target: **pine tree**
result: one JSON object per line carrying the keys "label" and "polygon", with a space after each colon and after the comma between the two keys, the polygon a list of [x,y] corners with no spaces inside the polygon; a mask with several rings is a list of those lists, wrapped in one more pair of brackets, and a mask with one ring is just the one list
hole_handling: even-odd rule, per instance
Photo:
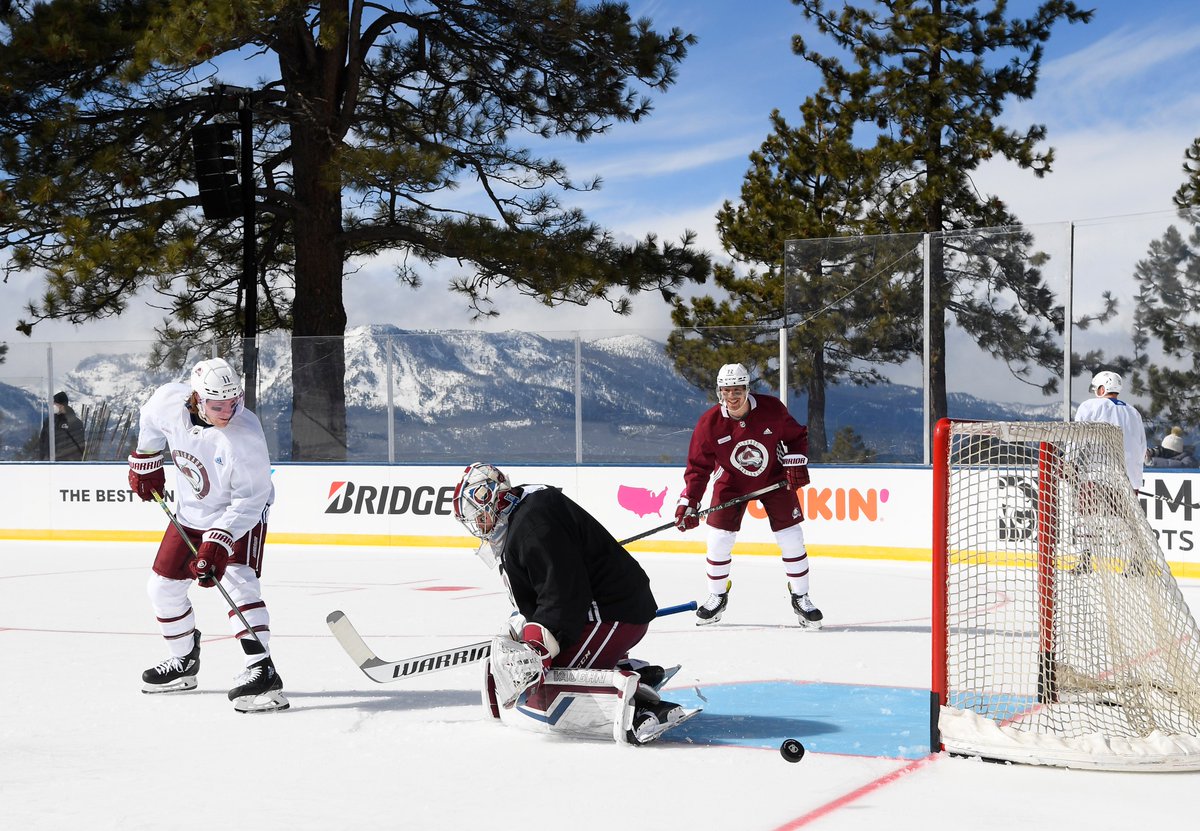
{"label": "pine tree", "polygon": [[855,464],[872,464],[876,459],[876,453],[867,447],[861,436],[851,427],[847,426],[839,430],[836,434],[828,456],[829,462],[835,462]]}
{"label": "pine tree", "polygon": [[1200,424],[1200,398],[1195,391],[1200,388],[1200,137],[1185,152],[1183,170],[1186,180],[1174,196],[1178,217],[1192,227],[1186,236],[1172,224],[1161,238],[1150,243],[1147,256],[1136,265],[1134,278],[1139,288],[1135,297],[1132,373],[1132,391],[1149,396],[1148,415],[1172,423]]}
{"label": "pine tree", "polygon": [[[619,4],[545,0],[373,2],[354,0],[51,0],[7,12],[0,33],[0,235],[9,254],[4,269],[44,271],[47,287],[19,327],[28,334],[41,319],[63,319],[79,323],[121,313],[135,292],[148,285],[163,296],[170,313],[161,330],[163,359],[182,361],[199,336],[238,337],[246,314],[257,314],[257,331],[291,330],[293,355],[292,459],[345,458],[343,282],[349,263],[393,251],[401,286],[419,282],[411,263],[456,263],[460,270],[450,286],[482,315],[494,314],[488,297],[505,285],[551,305],[607,300],[616,312],[628,312],[628,294],[707,280],[709,263],[687,234],[679,245],[653,237],[625,245],[564,202],[564,195],[598,184],[572,182],[560,161],[540,157],[527,146],[538,137],[593,138],[617,122],[637,122],[652,110],[646,94],[669,88],[693,38],[676,29],[660,34]],[[188,131],[202,121],[230,121],[241,106],[250,106],[255,124],[258,309],[244,309],[240,222],[200,218]],[[214,86],[230,73],[247,70],[267,75],[254,90],[233,94]],[[450,194],[470,188],[481,194],[471,206]]]}
{"label": "pine tree", "polygon": [[[907,252],[898,251],[904,241],[874,238],[866,245],[845,245],[844,235],[864,234],[887,226],[879,214],[877,183],[883,178],[873,166],[873,155],[852,145],[852,129],[839,102],[815,95],[802,104],[803,127],[792,128],[777,110],[770,115],[774,131],[751,157],[738,204],[726,201],[716,217],[723,247],[747,272],[726,265],[714,268],[714,282],[726,298],[706,296],[676,301],[672,319],[679,328],[668,340],[668,350],[682,374],[702,389],[711,389],[720,364],[739,361],[752,370],[752,378],[761,381],[778,362],[778,329],[787,331],[790,385],[806,392],[810,458],[819,462],[826,452],[825,407],[827,386],[839,383],[873,383],[881,378],[872,364],[898,362],[920,343],[910,323],[917,311],[899,276],[918,266],[910,239]],[[822,246],[792,250],[789,239],[822,238]]]}
{"label": "pine tree", "polygon": [[[1093,13],[1064,0],[1048,0],[1028,19],[1005,19],[1006,3],[1000,0],[985,12],[968,0],[880,0],[877,10],[814,0],[792,0],[825,37],[851,54],[855,67],[846,67],[837,58],[814,52],[800,35],[793,38],[794,52],[821,69],[826,94],[846,101],[862,128],[876,130],[874,149],[897,170],[886,198],[898,232],[935,234],[931,263],[931,408],[934,420],[948,415],[946,380],[946,326],[952,319],[984,347],[996,350],[1019,378],[1027,381],[1033,366],[1062,370],[1052,337],[1063,327],[1062,311],[1042,280],[1037,260],[1028,256],[1029,237],[1018,232],[996,249],[985,235],[948,233],[963,229],[1009,227],[1018,223],[999,198],[978,196],[970,175],[984,160],[1000,156],[1040,177],[1051,170],[1054,151],[1038,149],[1047,132],[1040,124],[1019,132],[998,123],[1006,98],[1030,99],[1035,91],[1044,43],[1058,21],[1087,23]],[[1057,380],[1052,376],[1037,384],[1052,392]]]}

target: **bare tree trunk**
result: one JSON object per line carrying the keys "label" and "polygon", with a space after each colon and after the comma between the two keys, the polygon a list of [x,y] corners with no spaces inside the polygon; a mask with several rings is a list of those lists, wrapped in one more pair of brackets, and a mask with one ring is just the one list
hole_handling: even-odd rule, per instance
{"label": "bare tree trunk", "polygon": [[339,137],[339,113],[342,106],[344,43],[326,44],[315,42],[302,16],[298,15],[281,25],[278,47],[281,73],[292,96],[291,142],[295,197],[295,287],[292,348],[293,368],[292,461],[338,461],[346,459],[345,362],[344,339],[347,320],[342,293],[343,266],[341,180],[330,172]]}
{"label": "bare tree trunk", "polygon": [[[342,296],[343,259],[338,240],[341,218],[340,189],[325,185],[320,174],[328,149],[312,136],[294,136],[297,195],[295,285],[292,349],[293,372],[292,461],[340,461],[346,459],[345,363],[344,340],[347,319]],[[301,169],[312,173],[301,177]]]}

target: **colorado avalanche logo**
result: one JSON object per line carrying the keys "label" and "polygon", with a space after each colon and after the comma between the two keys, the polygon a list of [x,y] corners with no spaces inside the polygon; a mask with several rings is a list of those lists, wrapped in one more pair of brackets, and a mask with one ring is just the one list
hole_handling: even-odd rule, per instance
{"label": "colorado avalanche logo", "polygon": [[179,471],[193,489],[198,498],[202,499],[209,493],[211,485],[208,475],[202,463],[192,455],[182,451],[173,451],[172,454],[175,465]]}
{"label": "colorado avalanche logo", "polygon": [[733,448],[730,454],[730,462],[732,466],[745,475],[755,477],[761,475],[767,470],[769,457],[765,446],[757,441],[749,439],[740,442]]}

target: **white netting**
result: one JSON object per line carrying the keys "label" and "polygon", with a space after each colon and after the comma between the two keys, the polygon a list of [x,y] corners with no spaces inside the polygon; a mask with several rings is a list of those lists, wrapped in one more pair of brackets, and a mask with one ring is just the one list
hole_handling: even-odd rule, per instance
{"label": "white netting", "polygon": [[946,484],[946,540],[935,539],[934,554],[946,568],[946,703],[939,721],[942,744],[950,751],[1045,764],[1122,769],[1156,766],[1200,768],[1200,633],[1163,556],[1124,470],[1121,431],[1110,424],[953,422],[947,447],[934,461],[934,481]]}

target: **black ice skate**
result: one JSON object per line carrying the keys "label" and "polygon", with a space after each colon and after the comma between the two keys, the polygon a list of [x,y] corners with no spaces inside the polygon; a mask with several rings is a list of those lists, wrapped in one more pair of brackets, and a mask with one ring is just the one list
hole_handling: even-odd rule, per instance
{"label": "black ice skate", "polygon": [[187,655],[181,658],[174,656],[143,672],[142,676],[143,684],[142,692],[151,694],[184,691],[194,689],[197,685],[196,677],[199,669],[200,641],[201,633],[197,630],[193,631],[193,647]]}
{"label": "black ice skate", "polygon": [[228,698],[233,702],[235,711],[248,713],[267,712],[289,709],[290,704],[282,693],[283,684],[269,655],[249,666],[235,678],[235,687],[228,692]]}
{"label": "black ice skate", "polygon": [[663,700],[655,703],[639,706],[635,712],[632,729],[627,732],[628,743],[635,745],[644,745],[656,740],[669,729],[675,727],[699,713],[701,709],[687,709],[675,703]]}
{"label": "black ice skate", "polygon": [[797,616],[801,628],[812,629],[816,630],[822,628],[823,614],[812,602],[807,593],[800,595],[791,592],[789,587],[792,607]]}
{"label": "black ice skate", "polygon": [[727,580],[725,593],[711,593],[705,601],[697,608],[696,615],[697,619],[696,625],[706,625],[716,623],[720,620],[728,604],[728,594],[732,584],[731,580]]}

